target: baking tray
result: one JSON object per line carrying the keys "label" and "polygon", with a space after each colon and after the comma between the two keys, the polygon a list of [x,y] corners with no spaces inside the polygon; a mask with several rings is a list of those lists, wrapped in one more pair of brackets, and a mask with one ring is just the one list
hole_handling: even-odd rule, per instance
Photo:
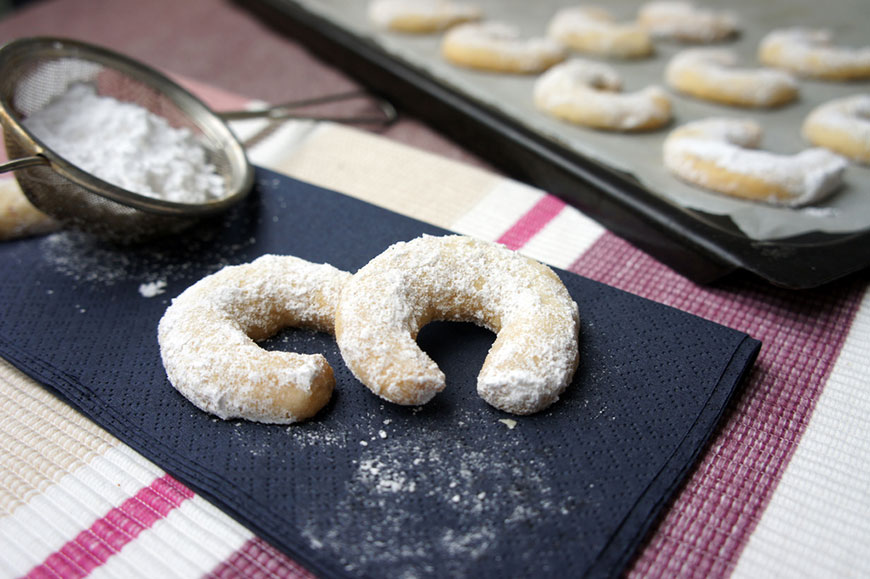
{"label": "baking tray", "polygon": [[[847,171],[847,186],[839,198],[859,199],[859,210],[850,205],[840,213],[866,216],[867,222],[837,232],[805,227],[798,234],[764,230],[748,234],[734,220],[737,213],[763,223],[769,208],[756,203],[728,199],[736,208],[734,215],[694,208],[679,200],[687,185],[657,175],[659,190],[654,192],[647,178],[630,167],[637,142],[649,147],[642,155],[657,154],[667,130],[641,136],[603,135],[566,125],[554,128],[552,120],[525,109],[529,103],[517,102],[510,84],[530,86],[534,78],[513,78],[470,71],[448,70],[432,56],[437,37],[424,40],[376,31],[364,18],[366,3],[341,0],[250,0],[243,5],[271,26],[307,46],[316,55],[348,73],[370,89],[392,100],[399,108],[421,119],[510,175],[559,196],[612,231],[699,284],[713,282],[734,271],[745,270],[777,286],[795,289],[814,288],[870,266],[870,211],[861,211],[864,188],[870,200],[870,170],[853,165]],[[803,1],[754,4],[748,1],[727,4],[744,17],[744,34],[727,46],[736,49],[748,67],[758,39],[770,27],[812,22],[836,29],[838,43],[860,45],[863,19],[854,17],[869,9],[858,0],[840,0],[831,7]],[[801,116],[817,102],[841,94],[868,92],[870,83],[833,84],[804,81],[799,104],[773,111],[743,111],[694,101],[675,95],[676,124],[709,114],[760,117],[765,126],[781,115]],[[489,18],[523,24],[525,34],[542,33],[545,21],[565,2],[491,2],[481,1]],[[597,143],[622,138],[630,163],[623,167],[598,154]],[[773,151],[790,152],[804,148],[796,128],[792,134],[775,134],[765,142]],[[776,223],[788,224],[788,215],[817,217],[823,225],[828,208],[817,206],[806,210],[780,209]],[[626,79],[626,90],[634,90],[644,63],[613,63]],[[657,45],[658,54],[651,63],[662,71],[668,57],[682,47],[675,45]],[[640,2],[611,2],[619,16],[628,16]],[[493,102],[494,88],[506,88],[507,102]],[[699,195],[716,202],[716,195],[698,191]]]}

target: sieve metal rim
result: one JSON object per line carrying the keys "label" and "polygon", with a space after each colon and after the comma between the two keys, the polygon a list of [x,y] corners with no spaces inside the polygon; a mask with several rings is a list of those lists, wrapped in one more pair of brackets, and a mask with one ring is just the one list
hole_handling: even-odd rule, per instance
{"label": "sieve metal rim", "polygon": [[97,63],[125,74],[163,94],[197,125],[210,140],[220,144],[230,161],[232,182],[226,195],[220,198],[202,203],[183,203],[149,197],[111,184],[65,160],[23,126],[20,117],[7,97],[7,90],[0,90],[0,117],[4,130],[12,132],[14,138],[31,149],[34,157],[33,165],[40,164],[39,157],[56,173],[94,194],[125,206],[157,215],[188,217],[206,216],[224,211],[239,202],[250,193],[254,182],[254,172],[242,145],[223,119],[198,98],[162,73],[148,65],[107,48],[68,38],[38,36],[17,39],[0,46],[0,78],[6,83],[7,71],[34,59],[35,54],[76,58]]}

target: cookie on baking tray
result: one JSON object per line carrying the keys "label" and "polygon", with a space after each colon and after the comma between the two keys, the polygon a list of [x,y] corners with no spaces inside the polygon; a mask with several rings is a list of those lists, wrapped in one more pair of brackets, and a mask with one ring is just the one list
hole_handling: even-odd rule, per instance
{"label": "cookie on baking tray", "polygon": [[737,68],[737,56],[732,50],[717,48],[693,48],[679,52],[669,62],[665,71],[666,80],[670,87],[682,93],[701,99],[733,106],[761,108],[780,106],[795,100],[798,95],[798,82],[789,72],[767,68]]}
{"label": "cookie on baking tray", "polygon": [[368,7],[368,17],[377,26],[383,29],[399,32],[415,34],[423,34],[439,32],[459,23],[478,20],[483,16],[482,10],[476,4],[468,2],[455,2],[451,0],[373,0]]}
{"label": "cookie on baking tray", "polygon": [[517,27],[501,22],[487,21],[485,22],[460,24],[448,30],[443,39],[441,49],[443,57],[449,62],[458,66],[490,72],[520,74],[538,74],[566,58],[566,51],[559,43],[547,37],[523,37]]}
{"label": "cookie on baking tray", "polygon": [[539,110],[564,121],[598,129],[621,131],[638,131],[656,129],[668,123],[671,118],[671,99],[664,90],[654,85],[631,93],[620,93],[622,82],[616,70],[605,64],[583,59],[573,59],[555,66],[543,74],[536,82],[534,88],[534,103]]}
{"label": "cookie on baking tray", "polygon": [[26,197],[14,179],[0,179],[0,241],[48,233],[59,229],[60,224],[34,207]]}
{"label": "cookie on baking tray", "polygon": [[870,94],[862,94],[834,99],[817,106],[806,118],[802,127],[802,134],[811,144],[829,149],[858,163],[870,164]]}
{"label": "cookie on baking tray", "polygon": [[721,41],[735,36],[739,29],[739,22],[736,16],[731,12],[700,7],[691,2],[678,0],[656,0],[643,5],[638,12],[638,23],[655,38],[666,39],[694,43],[707,43]]}
{"label": "cookie on baking tray", "polygon": [[760,124],[748,119],[718,118],[708,118],[688,123],[673,130],[663,144],[663,160],[666,168],[680,179],[697,186],[735,197],[784,206],[802,206],[822,200],[840,188],[847,163],[843,158],[823,148],[810,148],[793,155],[783,155],[757,149],[763,134]]}
{"label": "cookie on baking tray", "polygon": [[795,27],[770,31],[761,41],[758,51],[758,58],[765,65],[784,69],[805,77],[837,81],[865,79],[870,78],[870,46],[856,48],[834,45],[832,31],[820,28]]}
{"label": "cookie on baking tray", "polygon": [[549,23],[547,31],[549,37],[578,52],[612,58],[639,58],[651,55],[654,49],[650,34],[639,24],[632,22],[617,22],[609,11],[597,6],[575,6],[559,9]]}

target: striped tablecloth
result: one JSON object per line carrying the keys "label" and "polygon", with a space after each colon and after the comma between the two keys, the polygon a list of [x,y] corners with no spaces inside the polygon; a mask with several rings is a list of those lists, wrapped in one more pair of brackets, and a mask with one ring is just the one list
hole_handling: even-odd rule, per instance
{"label": "striped tablecloth", "polygon": [[[374,134],[331,124],[291,123],[278,126],[250,120],[233,126],[248,143],[252,162],[461,233],[499,242],[537,259],[743,331],[763,342],[760,358],[702,458],[629,568],[631,576],[814,576],[819,577],[870,576],[870,306],[866,274],[813,291],[788,292],[740,276],[711,287],[698,286],[665,267],[551,195],[492,173],[401,145]],[[308,572],[200,497],[0,360],[0,575],[46,577],[196,577],[273,577],[308,576]],[[243,99],[196,84],[194,89],[217,109],[239,106]]]}

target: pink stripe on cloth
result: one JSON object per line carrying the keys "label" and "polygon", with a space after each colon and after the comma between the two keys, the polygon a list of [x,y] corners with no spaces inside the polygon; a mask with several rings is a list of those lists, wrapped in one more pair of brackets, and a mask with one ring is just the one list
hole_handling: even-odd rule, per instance
{"label": "pink stripe on cloth", "polygon": [[165,517],[187,499],[195,495],[192,491],[168,475],[164,475],[142,489],[118,507],[112,509],[103,517],[47,558],[45,562],[31,570],[26,576],[33,578],[82,578],[107,561],[141,533]]}
{"label": "pink stripe on cloth", "polygon": [[173,80],[198,97],[215,112],[219,112],[229,110],[243,110],[247,104],[251,102],[249,98],[191,79],[177,75],[170,75]]}
{"label": "pink stripe on cloth", "polygon": [[204,577],[211,579],[226,579],[244,577],[263,577],[278,578],[313,579],[314,576],[287,556],[280,552],[260,538],[255,537],[247,542],[227,559]]}
{"label": "pink stripe on cloth", "polygon": [[565,208],[565,202],[551,195],[545,195],[525,214],[503,234],[496,240],[514,251],[520,248],[525,244]]}
{"label": "pink stripe on cloth", "polygon": [[712,442],[631,568],[629,576],[664,576],[725,577],[732,571],[796,448],[842,346],[863,295],[863,280],[845,280],[820,290],[797,292],[778,289],[747,277],[730,279],[710,287],[697,286],[612,234],[606,232],[570,269],[577,273],[751,334],[762,341],[761,352],[748,380],[731,405]]}

